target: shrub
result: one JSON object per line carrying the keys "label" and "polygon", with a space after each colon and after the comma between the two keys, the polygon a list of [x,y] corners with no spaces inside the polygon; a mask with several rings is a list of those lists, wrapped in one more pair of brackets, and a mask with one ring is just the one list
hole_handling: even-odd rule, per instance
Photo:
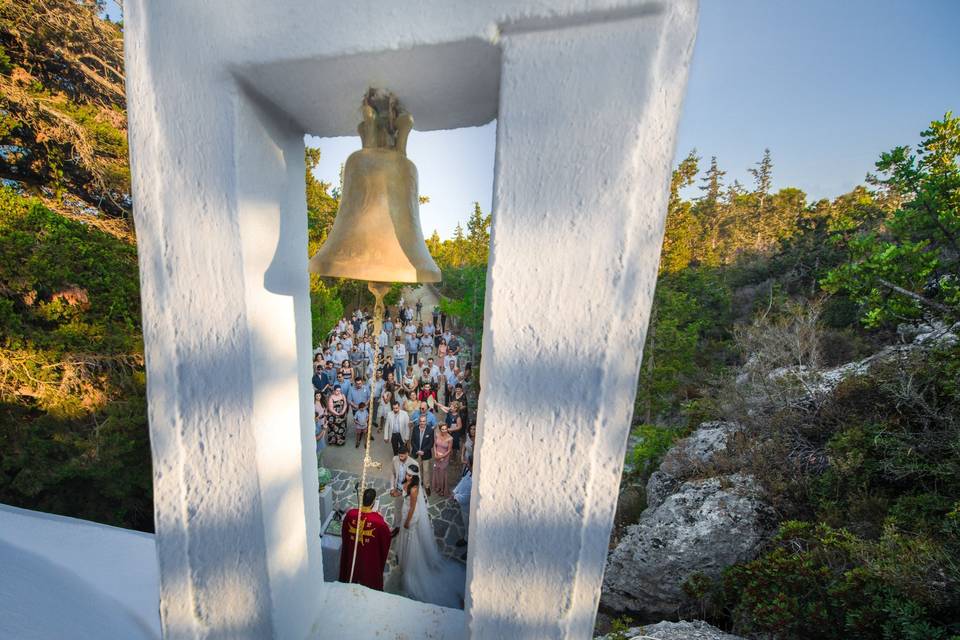
{"label": "shrub", "polygon": [[724,573],[722,588],[722,604],[738,632],[754,635],[769,635],[780,638],[878,640],[947,638],[957,630],[956,567],[945,573],[949,558],[943,547],[923,538],[904,536],[889,528],[879,542],[864,541],[848,531],[820,525],[791,521],[783,523],[769,550],[755,561],[734,566]]}
{"label": "shrub", "polygon": [[632,435],[638,438],[638,442],[630,451],[629,460],[635,474],[646,477],[659,465],[661,459],[668,449],[680,438],[687,433],[675,428],[646,424],[642,424],[632,429]]}

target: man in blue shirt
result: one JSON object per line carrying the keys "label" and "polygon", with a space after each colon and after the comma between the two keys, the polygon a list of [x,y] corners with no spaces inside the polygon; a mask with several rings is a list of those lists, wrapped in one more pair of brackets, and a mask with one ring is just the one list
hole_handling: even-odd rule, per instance
{"label": "man in blue shirt", "polygon": [[419,408],[411,414],[410,420],[411,424],[418,424],[421,415],[426,415],[428,426],[435,427],[437,422],[436,416],[433,412],[428,410],[427,402],[420,402]]}
{"label": "man in blue shirt", "polygon": [[349,406],[352,411],[356,412],[361,404],[368,405],[370,400],[370,390],[368,386],[364,384],[362,378],[357,377],[347,392],[347,401]]}

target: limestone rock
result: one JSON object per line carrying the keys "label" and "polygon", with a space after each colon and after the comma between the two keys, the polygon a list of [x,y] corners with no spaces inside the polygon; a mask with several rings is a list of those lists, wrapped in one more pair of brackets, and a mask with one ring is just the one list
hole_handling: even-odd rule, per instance
{"label": "limestone rock", "polygon": [[600,603],[611,610],[637,615],[644,620],[660,620],[684,611],[690,602],[683,590],[683,583],[697,572],[717,579],[724,568],[738,562],[752,559],[759,547],[772,532],[775,520],[772,510],[759,497],[759,485],[753,477],[741,473],[681,483],[676,492],[666,496],[660,504],[645,510],[637,524],[630,526],[608,559]]}
{"label": "limestone rock", "polygon": [[659,506],[665,498],[676,490],[684,478],[703,469],[713,461],[718,453],[725,452],[729,436],[741,428],[736,423],[719,421],[702,423],[690,436],[680,441],[667,452],[658,470],[653,473],[647,482],[646,495],[648,508]]}
{"label": "limestone rock", "polygon": [[[628,640],[645,640],[649,639],[664,640],[744,640],[740,637],[723,632],[702,620],[673,622],[665,621],[652,625],[640,627],[633,627],[626,631],[624,637]],[[601,637],[606,640],[609,636]]]}

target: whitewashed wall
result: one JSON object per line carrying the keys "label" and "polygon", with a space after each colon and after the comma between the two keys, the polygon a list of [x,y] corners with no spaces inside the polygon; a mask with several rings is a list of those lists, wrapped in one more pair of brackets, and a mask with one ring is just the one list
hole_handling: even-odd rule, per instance
{"label": "whitewashed wall", "polygon": [[[167,637],[393,637],[556,638],[589,636],[595,614],[662,234],[674,137],[696,26],[696,0],[426,1],[415,3],[231,0],[126,0],[125,37],[132,169],[142,288],[163,629]],[[420,130],[472,126],[499,118],[492,255],[489,276],[476,482],[472,504],[467,615],[353,587],[322,584],[309,380],[310,340],[302,134],[351,135],[359,119],[358,100],[369,84],[394,90],[413,114]],[[602,390],[597,396],[579,393],[588,383]]]}

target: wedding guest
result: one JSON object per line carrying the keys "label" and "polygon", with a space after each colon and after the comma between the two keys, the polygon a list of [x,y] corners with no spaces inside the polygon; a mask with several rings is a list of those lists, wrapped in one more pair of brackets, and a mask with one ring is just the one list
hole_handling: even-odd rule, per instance
{"label": "wedding guest", "polygon": [[327,422],[326,409],[320,406],[324,410],[315,412],[315,435],[317,460],[318,467],[323,466],[323,454],[326,448],[327,444],[328,426]]}
{"label": "wedding guest", "polygon": [[338,341],[336,345],[336,349],[332,352],[332,359],[335,365],[335,366],[339,367],[345,361],[349,359],[349,352],[345,349],[342,341]]}
{"label": "wedding guest", "polygon": [[351,411],[356,412],[359,408],[361,404],[368,405],[370,398],[370,389],[361,378],[357,378],[347,391],[347,399]]}
{"label": "wedding guest", "polygon": [[419,420],[421,416],[425,416],[430,426],[435,427],[437,422],[436,417],[433,412],[429,410],[428,403],[425,401],[419,401],[417,407],[411,415],[411,422],[415,423]]}
{"label": "wedding guest", "polygon": [[439,433],[435,437],[433,453],[433,475],[432,482],[433,488],[438,496],[446,497],[448,492],[447,485],[447,471],[453,451],[453,438],[449,433],[446,424],[441,424]]}
{"label": "wedding guest", "polygon": [[427,421],[426,416],[421,415],[414,425],[411,431],[410,447],[411,455],[415,458],[420,467],[424,487],[429,498],[431,492],[432,460],[435,435],[434,428]]}
{"label": "wedding guest", "polygon": [[468,428],[467,433],[467,437],[463,443],[461,455],[461,463],[466,465],[469,458],[472,458],[475,444],[476,432],[476,423],[471,423]]}
{"label": "wedding guest", "polygon": [[353,377],[353,371],[350,366],[349,361],[345,361],[345,362],[341,364],[340,371],[343,377],[344,385],[343,389],[345,394],[352,381]]}
{"label": "wedding guest", "polygon": [[368,426],[369,413],[366,408],[366,403],[361,401],[353,414],[354,426],[356,437],[356,441],[355,448],[359,448],[361,441],[366,437]]}
{"label": "wedding guest", "polygon": [[376,416],[378,427],[378,432],[383,430],[386,418],[391,411],[393,400],[393,387],[388,382],[384,386]]}
{"label": "wedding guest", "polygon": [[447,427],[447,431],[452,437],[455,449],[459,449],[459,438],[463,428],[461,405],[459,401],[454,400],[447,406],[439,406],[445,413],[444,423]]}
{"label": "wedding guest", "polygon": [[466,545],[469,526],[469,512],[470,496],[472,488],[473,470],[473,457],[471,453],[465,462],[463,473],[460,480],[453,490],[453,497],[460,506],[461,518],[464,526],[463,530],[464,536],[455,543],[457,547],[462,547]]}
{"label": "wedding guest", "polygon": [[459,339],[455,335],[451,335],[451,336],[447,343],[448,347],[448,351],[450,355],[456,356],[459,352],[461,347]]}
{"label": "wedding guest", "polygon": [[401,390],[403,393],[403,403],[402,405],[403,409],[408,415],[412,415],[416,410],[418,406],[418,403],[415,396],[406,392],[402,387]]}
{"label": "wedding guest", "polygon": [[418,389],[418,380],[413,376],[413,372],[411,370],[407,370],[405,374],[401,379],[401,383],[408,396],[415,396]]}
{"label": "wedding guest", "polygon": [[408,332],[405,338],[405,346],[407,353],[407,362],[408,366],[412,366],[416,364],[420,341],[416,336],[415,333],[410,333]]}
{"label": "wedding guest", "polygon": [[368,408],[369,408],[374,421],[375,425],[379,425],[379,409],[384,388],[384,381],[379,371],[374,373],[374,380],[371,400]]}
{"label": "wedding guest", "polygon": [[333,392],[327,402],[327,409],[330,416],[329,427],[328,444],[333,444],[337,446],[343,446],[345,442],[345,427],[347,408],[347,398],[343,395],[340,384],[335,384]]}
{"label": "wedding guest", "polygon": [[391,412],[386,416],[384,431],[384,441],[391,444],[393,455],[398,455],[401,448],[405,447],[410,438],[410,421],[409,416],[406,412],[401,410],[400,402],[394,400],[391,405]]}
{"label": "wedding guest", "polygon": [[384,328],[382,328],[380,333],[377,338],[377,344],[380,352],[382,358],[386,349],[389,343],[389,335],[384,324]]}
{"label": "wedding guest", "polygon": [[325,413],[325,403],[323,399],[323,395],[320,391],[316,391],[314,395],[314,400],[315,402],[314,406],[315,412]]}
{"label": "wedding guest", "polygon": [[429,373],[429,369],[425,365],[421,370],[421,374],[418,383],[418,399],[420,393],[423,393],[423,391],[429,389],[435,401],[436,398],[436,391]]}
{"label": "wedding guest", "polygon": [[407,352],[405,347],[398,336],[394,342],[393,353],[393,359],[395,367],[402,377],[406,368]]}

